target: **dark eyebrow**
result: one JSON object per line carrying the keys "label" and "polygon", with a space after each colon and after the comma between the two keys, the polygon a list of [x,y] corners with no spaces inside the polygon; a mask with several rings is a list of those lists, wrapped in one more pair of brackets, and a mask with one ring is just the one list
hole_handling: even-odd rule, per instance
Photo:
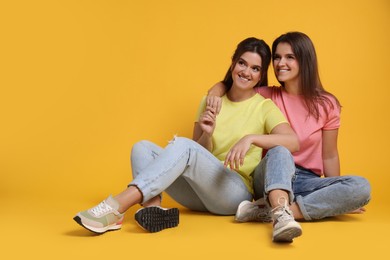
{"label": "dark eyebrow", "polygon": [[[242,61],[246,63],[247,64],[249,63],[244,59],[240,57],[237,62],[240,61]],[[255,65],[251,67],[256,68],[260,68],[261,69],[262,68],[261,65]]]}

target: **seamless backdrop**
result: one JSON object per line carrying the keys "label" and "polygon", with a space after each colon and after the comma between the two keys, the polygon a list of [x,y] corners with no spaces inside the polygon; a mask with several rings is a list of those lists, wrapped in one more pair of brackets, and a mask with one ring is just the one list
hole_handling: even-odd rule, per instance
{"label": "seamless backdrop", "polygon": [[[3,227],[1,238],[5,253],[14,257],[29,256],[76,258],[87,255],[98,256],[94,243],[83,244],[87,238],[80,236],[71,219],[76,212],[97,203],[110,193],[117,193],[132,179],[129,159],[131,147],[138,140],[147,139],[164,146],[175,134],[191,137],[195,113],[200,100],[210,86],[222,79],[229,65],[231,55],[239,41],[250,36],[262,38],[270,45],[277,36],[288,31],[300,31],[309,35],[313,41],[317,51],[322,82],[326,89],[338,97],[343,107],[339,146],[343,174],[351,173],[367,177],[372,185],[374,195],[367,212],[377,212],[374,222],[382,223],[382,228],[389,229],[389,186],[389,122],[390,0],[320,0],[316,1],[304,0],[255,0],[139,1],[101,0],[35,1],[17,0],[0,2],[0,177],[0,217]],[[278,85],[270,68],[270,85]],[[371,243],[374,250],[384,250],[384,245]],[[155,242],[156,236],[144,241],[143,245]],[[178,206],[167,197],[166,206]],[[180,238],[180,233],[164,233]],[[224,246],[214,241],[216,248]]]}

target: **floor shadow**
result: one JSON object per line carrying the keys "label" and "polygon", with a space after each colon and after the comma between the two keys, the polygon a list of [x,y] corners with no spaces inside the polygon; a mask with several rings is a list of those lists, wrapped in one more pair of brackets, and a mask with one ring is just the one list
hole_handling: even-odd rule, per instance
{"label": "floor shadow", "polygon": [[341,215],[330,217],[324,218],[324,219],[309,221],[300,221],[298,222],[305,223],[312,223],[331,222],[359,222],[363,221],[362,218],[359,217],[359,214],[344,214],[346,215]]}
{"label": "floor shadow", "polygon": [[63,235],[73,237],[97,237],[103,235],[101,234],[94,233],[92,232],[87,230],[81,229],[77,230],[74,230],[63,233]]}

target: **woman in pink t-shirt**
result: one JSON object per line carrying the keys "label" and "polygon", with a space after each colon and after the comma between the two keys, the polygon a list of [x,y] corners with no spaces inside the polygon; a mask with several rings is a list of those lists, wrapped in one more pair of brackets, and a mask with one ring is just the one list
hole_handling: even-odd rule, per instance
{"label": "woman in pink t-shirt", "polygon": [[[257,87],[257,92],[267,98],[272,99],[285,115],[299,138],[300,150],[291,155],[289,151],[283,147],[275,147],[268,151],[254,175],[254,186],[256,202],[244,201],[239,205],[236,215],[236,220],[240,222],[254,221],[267,222],[270,218],[274,220],[273,240],[290,242],[302,233],[300,225],[293,219],[315,220],[350,212],[361,213],[365,211],[362,207],[369,202],[371,189],[368,181],[364,178],[357,176],[340,176],[340,166],[337,146],[338,130],[340,123],[340,104],[336,97],[324,90],[319,77],[317,61],[314,45],[308,36],[299,32],[290,32],[280,36],[274,41],[272,47],[274,72],[282,87]],[[220,98],[215,96],[221,96],[225,90],[223,84],[217,83],[209,92],[208,104],[220,109]],[[280,218],[281,213],[286,216]]]}

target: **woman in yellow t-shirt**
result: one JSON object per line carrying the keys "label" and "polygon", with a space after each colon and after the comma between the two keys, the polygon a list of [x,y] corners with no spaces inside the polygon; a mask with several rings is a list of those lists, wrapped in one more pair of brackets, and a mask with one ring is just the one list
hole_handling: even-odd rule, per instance
{"label": "woman in yellow t-shirt", "polygon": [[260,161],[262,149],[268,149],[278,146],[283,146],[294,152],[298,149],[298,139],[283,115],[273,102],[256,94],[254,87],[267,84],[267,72],[271,57],[269,46],[262,40],[250,37],[239,43],[232,59],[232,63],[224,81],[229,88],[223,99],[224,105],[218,116],[213,108],[206,106],[204,97],[200,105],[193,133],[193,140],[182,137],[175,137],[164,149],[148,141],[137,142],[133,147],[131,157],[133,180],[126,189],[114,197],[110,196],[95,207],[78,213],[74,218],[76,222],[88,230],[98,233],[120,229],[125,211],[136,204],[141,203],[144,207],[136,212],[135,217],[139,225],[150,232],[155,232],[179,225],[179,213],[177,208],[166,209],[161,207],[161,193],[165,191],[180,204],[192,210],[208,212],[219,215],[234,215],[241,201],[253,199],[252,174]]}

